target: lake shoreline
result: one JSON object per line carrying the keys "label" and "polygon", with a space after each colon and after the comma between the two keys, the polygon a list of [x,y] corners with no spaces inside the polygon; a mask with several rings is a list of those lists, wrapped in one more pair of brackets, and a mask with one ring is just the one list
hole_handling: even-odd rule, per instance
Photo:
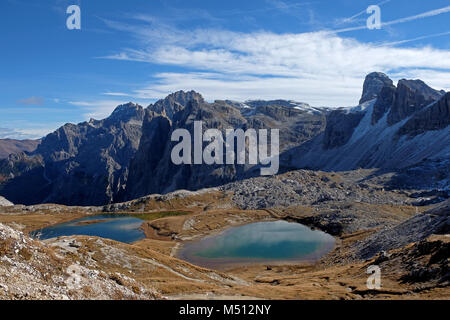
{"label": "lake shoreline", "polygon": [[[336,238],[322,231],[314,230],[308,226],[294,222],[290,222],[283,220],[274,220],[270,221],[263,221],[255,222],[255,221],[238,226],[232,226],[207,235],[201,238],[184,242],[174,250],[173,256],[179,259],[201,267],[217,270],[227,270],[244,267],[262,265],[275,265],[279,266],[286,265],[312,265],[316,264],[326,255],[335,249],[336,245]],[[232,258],[228,257],[222,258],[206,258],[195,255],[195,251],[200,249],[196,247],[202,242],[212,241],[214,238],[223,237],[240,227],[259,224],[269,222],[284,222],[305,227],[311,232],[319,232],[330,237],[334,241],[328,241],[320,244],[320,247],[313,252],[305,254],[301,257],[285,258],[275,258],[271,259],[265,258]]]}

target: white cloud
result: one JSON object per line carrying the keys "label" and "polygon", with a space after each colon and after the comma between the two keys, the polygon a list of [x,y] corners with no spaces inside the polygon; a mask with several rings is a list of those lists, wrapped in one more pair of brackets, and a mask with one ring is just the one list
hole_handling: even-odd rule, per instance
{"label": "white cloud", "polygon": [[[429,11],[419,14],[390,21],[381,23],[381,27],[388,27],[394,25],[413,21],[417,20],[431,17],[443,14],[448,13],[450,12],[450,6],[446,6],[448,7],[445,7]],[[367,28],[365,24],[360,26],[352,27],[335,30],[330,30],[326,32],[338,34],[336,33],[342,33],[352,31],[362,30]]]}
{"label": "white cloud", "polygon": [[[139,40],[137,48],[126,49],[106,58],[146,62],[154,64],[178,66],[190,70],[184,73],[161,73],[153,75],[156,81],[143,88],[137,88],[130,96],[148,99],[161,98],[171,92],[182,89],[199,91],[209,100],[225,98],[243,100],[254,98],[280,98],[301,100],[315,105],[346,106],[354,104],[359,100],[363,81],[366,74],[375,71],[381,71],[392,75],[394,81],[403,78],[419,78],[439,89],[450,90],[450,51],[428,47],[415,48],[411,47],[398,48],[388,44],[376,44],[364,43],[351,38],[346,38],[330,31],[294,34],[279,34],[268,32],[241,33],[224,30],[199,29],[188,31],[182,31],[171,26],[139,25],[129,25],[110,21],[108,26],[130,33]],[[448,12],[448,7],[407,18],[399,19],[387,24],[399,23],[427,17]]]}
{"label": "white cloud", "polygon": [[[363,15],[367,14],[367,13],[366,9],[365,9],[350,17],[342,19],[338,19],[336,23],[336,25],[346,24],[350,23],[355,22],[355,19]],[[392,1],[393,0],[385,0],[377,4],[376,5],[381,7],[383,5]],[[367,19],[362,19],[362,21],[365,21]]]}
{"label": "white cloud", "polygon": [[69,104],[82,108],[83,112],[82,116],[87,119],[93,118],[96,119],[103,119],[109,116],[114,110],[117,106],[129,102],[124,100],[99,100],[97,101],[70,101]]}
{"label": "white cloud", "polygon": [[448,32],[443,32],[426,35],[409,39],[402,40],[391,42],[385,42],[380,45],[382,46],[392,46],[407,43],[416,41],[421,40],[438,37],[447,36],[445,35],[450,35],[450,31],[446,31]]}
{"label": "white cloud", "polygon": [[432,10],[427,12],[412,16],[399,19],[385,23],[382,24],[384,25],[391,25],[408,22],[420,19],[431,17],[450,12],[450,6],[449,6],[438,9]]}
{"label": "white cloud", "polygon": [[0,128],[0,139],[25,139],[29,138],[21,132],[18,131],[14,129],[6,128]]}
{"label": "white cloud", "polygon": [[152,99],[163,98],[169,92],[173,92],[179,90],[195,90],[201,93],[209,102],[218,99],[228,99],[244,101],[250,99],[273,99],[284,98],[293,99],[310,103],[317,106],[327,106],[353,105],[355,101],[352,97],[354,96],[358,97],[361,93],[361,78],[350,79],[343,77],[311,78],[313,77],[299,78],[273,77],[267,78],[263,78],[251,76],[237,78],[208,73],[162,73],[157,75],[157,82],[148,87],[134,91],[136,96],[143,99]]}
{"label": "white cloud", "polygon": [[149,88],[137,90],[137,97],[161,97],[172,91],[183,89],[194,89],[213,99],[230,98],[244,100],[250,98],[282,98],[297,99],[317,105],[344,106],[350,105],[358,101],[364,76],[373,71],[389,72],[400,69],[405,71],[395,73],[394,78],[411,77],[411,72],[407,69],[415,70],[419,76],[418,70],[441,69],[440,81],[436,81],[435,75],[429,72],[419,72],[424,81],[434,84],[440,89],[450,89],[450,51],[429,48],[395,48],[388,46],[378,46],[361,43],[355,40],[342,38],[336,35],[320,33],[281,35],[266,33],[245,35],[237,34],[233,40],[223,44],[223,48],[197,50],[173,45],[161,47],[153,51],[137,50],[129,50],[120,54],[127,59],[192,68],[202,71],[182,74],[174,73],[157,74],[158,81]]}
{"label": "white cloud", "polygon": [[49,124],[30,124],[30,126],[26,128],[22,129],[6,128],[0,128],[0,139],[15,139],[19,140],[32,139],[39,139],[43,137],[52,132],[63,124],[54,124],[53,126]]}
{"label": "white cloud", "polygon": [[103,94],[103,95],[110,96],[130,96],[129,94],[121,92],[106,92],[104,93]]}

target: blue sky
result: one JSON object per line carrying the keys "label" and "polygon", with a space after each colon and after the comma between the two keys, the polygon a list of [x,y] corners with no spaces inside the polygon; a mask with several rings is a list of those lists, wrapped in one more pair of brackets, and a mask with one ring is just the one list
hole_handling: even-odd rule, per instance
{"label": "blue sky", "polygon": [[[306,102],[316,106],[348,106],[357,104],[365,74],[374,71],[386,72],[395,80],[406,78],[422,79],[437,89],[450,91],[450,0],[333,0],[302,1],[296,0],[188,0],[139,0],[117,1],[91,0],[1,0],[0,5],[0,138],[32,138],[41,137],[65,123],[104,118],[119,104],[131,101],[146,105],[174,91],[195,89],[211,101],[225,98],[237,100],[283,98]],[[371,5],[380,5],[383,25],[380,30],[365,29],[367,17],[366,8]],[[81,30],[68,30],[66,26],[66,8],[73,3],[81,7]]]}

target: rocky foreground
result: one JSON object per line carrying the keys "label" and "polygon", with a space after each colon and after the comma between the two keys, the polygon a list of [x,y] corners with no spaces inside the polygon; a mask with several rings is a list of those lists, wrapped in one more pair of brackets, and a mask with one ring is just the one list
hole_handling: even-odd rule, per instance
{"label": "rocky foreground", "polygon": [[[0,299],[209,299],[220,298],[243,299],[450,299],[449,245],[450,201],[442,199],[439,193],[426,195],[417,190],[386,190],[384,182],[378,174],[375,179],[370,169],[339,173],[328,173],[299,170],[268,178],[256,178],[196,192],[179,191],[165,195],[153,195],[128,202],[100,207],[67,207],[58,205],[10,206],[0,208]],[[226,228],[253,222],[281,219],[302,223],[328,232],[336,238],[336,248],[315,265],[257,265],[217,271],[197,267],[177,258],[177,252],[184,242],[218,232]],[[28,238],[28,232],[50,225],[105,212],[118,214],[145,215],[146,221],[143,225],[147,238],[131,245],[94,237],[75,236],[41,241]],[[382,289],[370,290],[366,287],[367,269],[370,265],[379,265],[382,273]],[[161,218],[161,212],[178,211],[179,215]]]}

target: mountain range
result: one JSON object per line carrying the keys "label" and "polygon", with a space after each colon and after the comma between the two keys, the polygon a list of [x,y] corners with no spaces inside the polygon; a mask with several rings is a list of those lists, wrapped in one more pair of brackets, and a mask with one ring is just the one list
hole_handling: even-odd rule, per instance
{"label": "mountain range", "polygon": [[145,108],[133,103],[118,106],[108,118],[75,124],[67,124],[45,137],[36,149],[11,154],[5,159],[0,160],[0,194],[14,203],[28,204],[51,203],[70,205],[101,205],[135,199],[150,194],[163,194],[180,189],[195,190],[253,177],[259,174],[257,166],[243,165],[174,165],[169,157],[174,144],[170,138],[173,131],[182,127],[192,133],[194,121],[203,121],[204,130],[211,128],[222,130],[230,128],[280,129],[280,160],[281,172],[302,168],[326,171],[344,171],[362,168],[375,168],[381,173],[392,172],[392,187],[401,187],[449,190],[450,173],[450,93],[434,90],[420,80],[400,80],[396,86],[385,74],[376,72],[368,75],[364,81],[362,97],[357,107],[333,109],[313,107],[305,103],[285,100],[239,102],[226,100],[209,103],[198,93],[179,91]]}

